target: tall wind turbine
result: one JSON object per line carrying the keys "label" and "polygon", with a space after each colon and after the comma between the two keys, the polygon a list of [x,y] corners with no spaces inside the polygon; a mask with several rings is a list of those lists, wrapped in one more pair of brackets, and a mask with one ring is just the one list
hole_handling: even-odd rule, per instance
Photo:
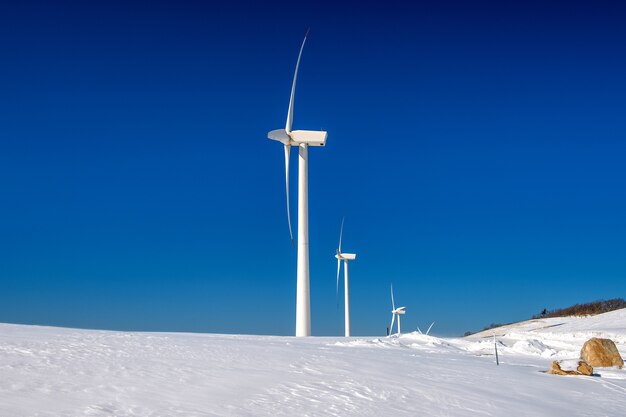
{"label": "tall wind turbine", "polygon": [[398,318],[398,324],[397,328],[398,328],[397,334],[400,335],[401,333],[401,328],[400,317],[406,313],[405,311],[406,307],[400,307],[396,308],[395,306],[393,292],[393,287],[391,284],[391,289],[392,311],[392,319],[390,327],[390,334],[392,333],[393,329],[394,322],[396,315]]}
{"label": "tall wind turbine", "polygon": [[341,252],[341,247],[343,227],[345,218],[344,218],[341,225],[338,249],[336,250],[337,266],[337,279],[336,290],[338,296],[338,288],[341,263],[343,259],[344,265],[344,302],[345,310],[344,314],[345,320],[345,336],[350,337],[350,317],[349,294],[348,260],[349,261],[356,259],[356,254],[344,253]]}
{"label": "tall wind turbine", "polygon": [[322,131],[292,130],[296,82],[301,55],[308,35],[308,30],[301,45],[296,65],[293,79],[285,129],[272,130],[268,134],[268,138],[284,144],[285,169],[286,179],[287,216],[291,240],[293,245],[293,235],[291,225],[289,199],[289,159],[291,146],[298,146],[299,152],[298,209],[297,275],[296,324],[296,336],[311,336],[310,305],[309,260],[308,225],[308,146],[325,146],[328,132]]}

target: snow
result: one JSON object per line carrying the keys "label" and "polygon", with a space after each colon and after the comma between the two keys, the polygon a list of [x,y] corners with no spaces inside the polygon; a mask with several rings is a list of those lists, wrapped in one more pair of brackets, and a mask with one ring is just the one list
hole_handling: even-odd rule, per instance
{"label": "snow", "polygon": [[559,366],[561,370],[566,371],[577,371],[580,361],[579,359],[568,359],[560,361],[559,362]]}
{"label": "snow", "polygon": [[[592,317],[532,320],[491,330],[465,338],[442,338],[416,333],[405,334],[400,337],[362,337],[356,338],[322,337],[305,338],[206,334],[116,332],[0,324],[0,417],[103,416],[305,416],[382,416],[389,415],[412,416],[609,416],[623,415],[626,408],[626,369],[594,368],[595,377],[571,377],[546,374],[553,359],[576,359],[584,341],[591,337],[608,337],[614,340],[622,356],[626,355],[626,309]],[[497,338],[500,366],[494,364],[494,332]]]}

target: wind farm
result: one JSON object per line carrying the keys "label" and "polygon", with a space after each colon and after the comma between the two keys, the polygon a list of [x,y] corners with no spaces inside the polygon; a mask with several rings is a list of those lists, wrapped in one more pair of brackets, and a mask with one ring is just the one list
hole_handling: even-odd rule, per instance
{"label": "wind farm", "polygon": [[0,124],[0,417],[419,416],[620,416],[626,408],[626,302],[623,288],[626,247],[625,83],[626,62],[620,54],[626,34],[626,6],[618,4],[552,5],[450,2],[396,4],[205,2],[54,3],[36,1],[7,3],[0,14],[2,52]]}

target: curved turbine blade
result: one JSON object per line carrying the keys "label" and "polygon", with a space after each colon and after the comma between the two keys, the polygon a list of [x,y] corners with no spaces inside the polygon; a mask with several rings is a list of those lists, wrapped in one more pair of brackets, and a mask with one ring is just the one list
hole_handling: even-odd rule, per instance
{"label": "curved turbine blade", "polygon": [[393,334],[393,327],[395,319],[395,314],[392,313],[392,319],[389,332],[390,335]]}
{"label": "curved turbine blade", "polygon": [[289,186],[289,173],[290,151],[290,146],[285,144],[284,149],[285,160],[286,184],[286,194],[287,214],[288,220],[289,230],[292,246],[294,246],[294,242],[291,223],[290,216],[290,209]]}
{"label": "curved turbine blade", "polygon": [[342,219],[342,221],[340,231],[339,243],[338,248],[338,252],[341,253],[341,249],[342,235],[345,218],[344,216]]}
{"label": "curved turbine blade", "polygon": [[292,129],[293,118],[294,102],[295,94],[296,82],[300,60],[302,53],[309,31],[307,30],[299,52],[298,58],[293,79],[291,92],[289,105],[287,118],[285,130],[290,133]]}
{"label": "curved turbine blade", "polygon": [[339,279],[341,264],[341,259],[338,258],[337,261],[337,270],[336,289],[336,300],[338,306],[338,287]]}
{"label": "curved turbine blade", "polygon": [[395,306],[393,292],[393,287],[391,283],[391,292],[392,306],[392,310],[396,311]]}
{"label": "curved turbine blade", "polygon": [[435,323],[436,322],[432,322],[428,329],[427,328],[426,335],[428,335],[431,329]]}

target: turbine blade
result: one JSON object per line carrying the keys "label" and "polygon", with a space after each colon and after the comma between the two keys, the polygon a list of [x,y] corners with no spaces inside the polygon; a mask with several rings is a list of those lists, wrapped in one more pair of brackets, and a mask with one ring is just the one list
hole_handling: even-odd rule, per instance
{"label": "turbine blade", "polygon": [[287,214],[288,220],[289,230],[292,246],[294,246],[294,242],[291,223],[290,214],[290,209],[289,186],[289,174],[290,152],[290,146],[285,144],[284,149],[285,160],[286,186],[286,196]]}
{"label": "turbine blade", "polygon": [[345,218],[344,216],[342,219],[342,221],[340,231],[339,243],[338,248],[339,253],[341,253],[341,249],[342,235]]}
{"label": "turbine blade", "polygon": [[293,79],[291,92],[289,105],[287,118],[285,130],[290,133],[292,129],[293,119],[294,104],[296,83],[299,65],[302,53],[309,31],[307,30],[299,52],[298,58]]}
{"label": "turbine blade", "polygon": [[337,261],[337,271],[336,290],[336,301],[338,307],[338,287],[339,279],[341,264],[341,259],[338,258]]}
{"label": "turbine blade", "polygon": [[423,333],[419,327],[418,325],[417,328],[417,329],[420,334],[424,334]]}
{"label": "turbine blade", "polygon": [[435,323],[436,322],[432,322],[428,329],[427,330],[426,335],[428,335],[431,329]]}
{"label": "turbine blade", "polygon": [[393,287],[391,283],[391,292],[392,306],[392,310],[395,310],[395,306],[393,292]]}
{"label": "turbine blade", "polygon": [[393,334],[393,327],[395,319],[395,314],[392,313],[392,319],[390,327],[390,335]]}

